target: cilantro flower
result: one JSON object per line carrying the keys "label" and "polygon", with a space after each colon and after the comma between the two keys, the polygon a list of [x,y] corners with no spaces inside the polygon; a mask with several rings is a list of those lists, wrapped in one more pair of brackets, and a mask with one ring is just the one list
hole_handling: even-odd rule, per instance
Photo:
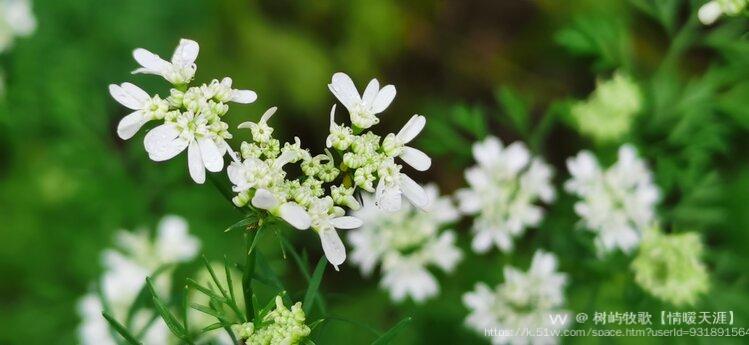
{"label": "cilantro flower", "polygon": [[[108,306],[110,314],[118,320],[124,320],[131,306],[144,286],[146,278],[167,265],[193,260],[201,246],[199,240],[188,233],[188,224],[183,218],[175,216],[165,216],[160,223],[154,240],[144,229],[134,233],[122,230],[116,234],[117,249],[106,249],[102,254],[102,263],[105,270],[100,282],[101,293],[89,293],[78,302],[78,312],[82,319],[78,332],[80,342],[87,345],[118,344],[101,313],[104,305]],[[132,327],[144,334],[143,339],[144,344],[167,344],[171,338],[171,334],[163,320],[159,318],[152,324],[153,311],[141,309],[133,316]],[[161,274],[156,277],[154,284],[158,293],[165,295],[171,290],[170,274]]]}
{"label": "cilantro flower", "polygon": [[736,16],[744,11],[749,3],[747,0],[712,0],[701,6],[698,11],[698,20],[705,25],[709,25],[713,23],[724,14],[730,16]]}
{"label": "cilantro flower", "polygon": [[370,195],[362,195],[363,207],[352,214],[363,221],[362,228],[350,231],[347,240],[353,247],[351,258],[352,262],[359,267],[364,275],[371,275],[378,263],[383,276],[379,285],[388,291],[392,300],[399,302],[409,298],[419,303],[437,295],[439,291],[438,281],[428,268],[436,268],[446,272],[452,272],[457,264],[462,258],[462,253],[455,243],[455,232],[448,230],[441,230],[445,225],[458,219],[459,214],[449,197],[440,197],[438,188],[434,185],[426,185],[425,190],[429,199],[428,211],[423,212],[410,206],[405,206],[396,212],[384,212],[375,205],[374,198]]}
{"label": "cilantro flower", "polygon": [[134,50],[133,57],[142,67],[133,71],[134,74],[142,73],[147,74],[159,75],[174,85],[180,85],[189,83],[193,78],[197,68],[195,62],[199,52],[199,46],[197,42],[187,39],[181,39],[171,58],[171,62],[166,61],[157,55],[143,48],[138,48]]}
{"label": "cilantro flower", "polygon": [[387,85],[380,89],[378,79],[372,79],[367,86],[363,94],[361,96],[353,82],[347,74],[339,72],[333,75],[331,83],[328,86],[330,90],[349,112],[351,121],[353,125],[361,129],[366,129],[380,122],[376,115],[385,110],[393,100],[396,94],[395,86],[391,85]]}
{"label": "cilantro flower", "polygon": [[618,248],[626,253],[630,252],[639,244],[643,232],[654,224],[655,212],[655,205],[659,198],[659,190],[653,182],[653,177],[645,162],[638,157],[635,148],[629,145],[624,145],[619,148],[617,162],[608,169],[603,170],[591,152],[583,151],[573,158],[567,159],[567,166],[572,177],[565,184],[565,190],[581,198],[574,206],[575,211],[582,219],[583,225],[590,231],[596,234],[596,243],[599,253],[606,253]]}
{"label": "cilantro flower", "polygon": [[133,56],[143,67],[133,72],[160,75],[177,87],[171,89],[168,97],[163,98],[158,95],[151,96],[139,87],[130,83],[114,84],[109,86],[110,93],[115,100],[133,111],[119,122],[117,132],[122,139],[130,139],[149,121],[158,120],[163,122],[148,132],[144,139],[144,146],[150,158],[155,161],[166,161],[187,150],[189,174],[196,183],[204,183],[206,169],[210,172],[220,172],[224,166],[224,154],[233,154],[225,140],[232,137],[228,130],[228,125],[221,119],[229,110],[228,102],[247,104],[255,101],[257,96],[253,91],[232,89],[232,79],[227,77],[220,81],[215,79],[208,84],[190,87],[188,84],[193,78],[196,68],[195,62],[199,49],[197,42],[182,39],[173,56],[171,62],[167,62],[155,55],[141,48],[135,50]]}
{"label": "cilantro flower", "polygon": [[569,313],[562,309],[564,302],[564,288],[567,283],[567,274],[557,272],[557,259],[553,254],[538,250],[534,254],[530,268],[527,272],[523,272],[513,267],[505,266],[504,271],[504,282],[492,289],[484,283],[477,283],[474,290],[463,295],[463,303],[471,311],[465,321],[468,327],[482,334],[487,330],[507,331],[498,336],[491,337],[492,344],[558,344],[558,339],[550,337],[541,337],[527,338],[516,330],[543,328],[551,330],[562,330],[570,325],[561,323],[553,323],[550,318],[557,314],[564,314]]}
{"label": "cilantro flower", "polygon": [[645,291],[662,300],[673,304],[677,306],[692,305],[696,302],[699,295],[707,292],[709,284],[706,268],[700,259],[704,250],[698,234],[694,233],[664,234],[659,229],[650,229],[645,235],[637,255],[632,262],[631,267],[635,274],[635,280]]}
{"label": "cilantro flower", "polygon": [[456,195],[460,209],[465,214],[472,215],[477,214],[473,226],[474,237],[472,243],[473,250],[479,253],[484,253],[494,246],[507,253],[513,249],[513,238],[521,236],[527,227],[537,226],[543,218],[543,209],[536,204],[539,200],[549,204],[555,197],[555,192],[551,183],[552,169],[541,159],[532,157],[524,144],[517,142],[505,147],[497,137],[489,137],[473,145],[473,155],[478,164],[466,170],[464,175],[470,187],[457,190]]}
{"label": "cilantro flower", "polygon": [[305,324],[306,316],[302,308],[302,303],[298,302],[289,309],[287,309],[283,302],[282,296],[275,296],[275,303],[276,308],[264,315],[261,315],[262,319],[255,322],[249,322],[244,324],[232,326],[232,332],[236,334],[241,344],[248,345],[273,345],[277,344],[292,345],[300,344],[311,334],[311,329]]}
{"label": "cilantro flower", "polygon": [[29,36],[36,28],[36,19],[32,12],[30,0],[4,0],[0,2],[0,52],[4,51],[12,46],[15,37],[20,36]]}

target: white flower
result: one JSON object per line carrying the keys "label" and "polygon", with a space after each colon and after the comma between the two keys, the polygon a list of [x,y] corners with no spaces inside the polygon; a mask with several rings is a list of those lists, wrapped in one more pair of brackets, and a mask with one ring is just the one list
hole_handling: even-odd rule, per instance
{"label": "white flower", "polygon": [[417,149],[405,145],[413,140],[423,129],[426,123],[425,117],[420,115],[414,115],[403,127],[397,134],[390,134],[385,138],[382,146],[384,153],[390,157],[399,157],[418,171],[427,171],[431,165],[431,159],[423,152]]}
{"label": "white flower", "polygon": [[705,25],[709,25],[715,22],[718,18],[724,14],[731,16],[737,15],[744,11],[749,3],[747,0],[712,0],[701,6],[698,11],[698,19]]}
{"label": "white flower", "polygon": [[4,51],[12,45],[13,41],[16,36],[28,36],[35,30],[37,24],[31,8],[31,2],[28,0],[4,0],[0,2],[0,52]]}
{"label": "white flower", "polygon": [[233,102],[243,104],[248,104],[253,102],[257,99],[257,95],[254,91],[248,90],[232,89],[232,79],[229,77],[225,77],[219,82],[218,80],[214,80],[208,85],[201,88],[204,93],[206,98],[214,98],[220,102]]}
{"label": "white flower", "polygon": [[337,271],[346,258],[346,249],[339,236],[336,229],[353,229],[362,226],[362,221],[355,217],[349,216],[344,216],[345,212],[342,208],[334,206],[333,200],[329,197],[315,199],[312,203],[308,211],[312,221],[311,227],[318,233],[327,260],[333,265]]}
{"label": "white flower", "polygon": [[572,177],[564,186],[567,191],[581,198],[575,205],[575,211],[582,219],[584,225],[588,230],[597,234],[596,243],[600,255],[618,248],[628,253],[639,244],[642,233],[653,224],[655,216],[655,205],[659,198],[659,191],[652,181],[652,175],[645,162],[638,158],[635,148],[629,145],[623,145],[618,152],[618,161],[607,170],[602,171],[595,157],[589,151],[582,151],[576,157],[568,159],[567,165]]}
{"label": "white flower", "polygon": [[517,142],[505,147],[497,137],[488,137],[483,141],[473,145],[473,154],[478,164],[466,170],[464,175],[470,187],[456,191],[456,195],[461,212],[469,215],[478,214],[474,221],[473,230],[475,234],[472,243],[473,250],[479,253],[484,253],[494,246],[505,252],[513,250],[513,238],[522,235],[527,227],[537,226],[543,218],[543,209],[535,204],[539,200],[548,203],[554,200],[555,194],[551,181],[552,170],[541,158],[532,158],[527,148],[522,143]]}
{"label": "white flower", "polygon": [[282,202],[268,190],[264,189],[258,189],[252,199],[252,205],[258,208],[268,210],[273,214],[280,217],[294,227],[300,230],[304,230],[309,228],[312,222],[312,220],[306,210],[294,202]]}
{"label": "white flower", "polygon": [[[117,232],[116,239],[118,249],[106,249],[102,254],[102,261],[105,271],[101,279],[101,295],[94,293],[87,294],[78,302],[78,312],[82,319],[78,332],[81,343],[88,345],[116,344],[109,326],[102,314],[104,301],[108,306],[110,314],[122,323],[127,317],[127,313],[145,284],[145,279],[166,265],[188,261],[196,256],[200,246],[199,241],[187,232],[187,224],[184,219],[174,216],[165,216],[160,223],[155,240],[144,230],[134,233],[123,231]],[[139,333],[144,332],[143,343],[149,345],[165,344],[174,341],[164,321],[159,318],[151,324],[150,320],[155,316],[153,311],[146,309],[139,309],[133,317],[130,329]],[[171,281],[168,271],[155,277],[155,286],[157,293],[166,295],[170,289]]]}
{"label": "white flower", "polygon": [[568,322],[552,322],[554,318],[569,313],[561,309],[564,302],[563,289],[567,282],[567,278],[565,274],[557,272],[557,260],[553,254],[539,250],[534,254],[530,269],[526,272],[522,272],[512,267],[506,266],[504,270],[505,282],[491,289],[484,283],[476,284],[475,290],[463,295],[463,304],[470,309],[470,313],[465,322],[467,326],[482,334],[488,330],[494,330],[498,332],[507,331],[514,334],[507,336],[495,336],[491,338],[493,344],[557,344],[558,339],[550,337],[523,337],[518,330],[544,328],[550,330],[560,330],[569,326]]}
{"label": "white flower", "polygon": [[353,247],[350,261],[360,267],[363,275],[370,275],[379,262],[383,276],[379,286],[388,290],[392,300],[399,302],[408,297],[419,303],[436,295],[439,291],[439,286],[434,276],[430,273],[428,268],[435,267],[450,273],[461,259],[462,254],[455,244],[455,234],[450,230],[440,231],[445,224],[455,221],[459,214],[448,197],[439,197],[439,191],[435,185],[426,185],[425,190],[430,201],[428,211],[424,212],[408,206],[404,207],[397,212],[384,212],[375,206],[372,195],[362,195],[363,207],[352,214],[363,221],[362,228],[349,232],[348,240]]}
{"label": "white flower", "polygon": [[187,148],[188,152],[188,166],[191,177],[197,183],[201,184],[205,182],[205,170],[212,172],[218,172],[222,170],[224,165],[223,157],[227,150],[225,142],[217,140],[209,125],[207,117],[202,114],[195,114],[189,111],[180,114],[175,123],[166,123],[156,127],[148,132],[144,139],[144,147],[153,161],[163,161],[171,159]]}
{"label": "white flower", "polygon": [[260,143],[264,143],[269,141],[273,132],[273,128],[267,125],[268,121],[277,110],[277,107],[271,107],[262,115],[260,120],[256,123],[250,122],[246,122],[242,123],[237,127],[241,129],[248,128],[251,130],[253,141]]}
{"label": "white flower", "polygon": [[375,192],[376,204],[382,209],[391,212],[398,211],[401,207],[401,196],[404,195],[413,205],[423,209],[427,206],[429,200],[422,187],[405,174],[400,172],[401,166],[394,163],[394,159],[390,158],[382,162],[377,170],[379,179]]}
{"label": "white flower", "polygon": [[123,83],[120,85],[111,84],[108,89],[113,98],[126,107],[135,111],[126,116],[119,122],[117,130],[118,136],[123,139],[129,139],[136,134],[139,129],[148,121],[158,119],[163,119],[169,110],[169,105],[167,101],[163,100],[157,95],[152,98],[144,91],[136,85],[129,83]]}
{"label": "white flower", "polygon": [[142,67],[133,71],[134,74],[138,73],[159,75],[174,85],[181,85],[189,83],[193,78],[197,68],[195,61],[199,52],[199,46],[197,42],[186,39],[181,39],[172,56],[171,62],[166,61],[157,55],[149,51],[142,48],[135,49],[133,52],[133,57]]}
{"label": "white flower", "polygon": [[372,79],[361,96],[350,77],[344,73],[338,72],[333,75],[331,83],[328,86],[330,90],[349,112],[351,121],[354,126],[362,129],[366,129],[379,122],[379,120],[376,115],[385,110],[393,100],[396,94],[395,86],[391,85],[387,85],[380,89],[378,79]]}
{"label": "white flower", "polygon": [[341,125],[335,124],[335,113],[336,105],[333,105],[330,114],[330,118],[329,133],[330,133],[326,139],[326,147],[332,147],[338,150],[346,150],[352,142],[354,138],[353,133],[351,128]]}

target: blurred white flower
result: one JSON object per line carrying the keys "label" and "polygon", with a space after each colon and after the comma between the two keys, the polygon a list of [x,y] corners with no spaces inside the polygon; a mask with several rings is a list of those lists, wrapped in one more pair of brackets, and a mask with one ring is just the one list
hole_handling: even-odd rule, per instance
{"label": "blurred white flower", "polygon": [[590,151],[582,151],[577,156],[567,160],[567,166],[572,178],[565,183],[565,190],[582,198],[574,206],[576,212],[582,219],[584,226],[590,231],[596,233],[596,244],[600,254],[606,253],[618,248],[627,254],[639,244],[643,231],[653,225],[655,214],[655,205],[659,198],[659,190],[653,182],[653,177],[645,162],[638,157],[635,147],[623,144],[618,151],[618,161],[604,172],[601,168],[597,160]]}
{"label": "blurred white flower", "polygon": [[465,321],[468,327],[482,334],[492,329],[500,335],[491,337],[492,344],[557,344],[559,339],[551,337],[524,337],[520,334],[501,335],[506,332],[513,333],[523,329],[537,329],[560,330],[569,327],[569,321],[565,318],[569,313],[562,309],[564,302],[564,288],[567,283],[567,274],[557,272],[557,260],[555,255],[538,249],[534,254],[530,268],[526,273],[509,266],[504,267],[504,282],[492,289],[483,283],[478,283],[473,291],[463,294],[463,303],[471,311]]}
{"label": "blurred white flower", "polygon": [[395,212],[384,212],[375,205],[372,195],[362,195],[363,207],[353,214],[364,222],[362,227],[349,233],[348,240],[353,247],[351,259],[354,264],[359,266],[364,275],[370,275],[379,263],[383,275],[380,286],[388,290],[392,300],[399,302],[408,297],[419,303],[438,294],[439,290],[438,282],[428,268],[435,267],[450,273],[463,256],[455,244],[455,234],[450,230],[439,231],[445,224],[455,221],[459,214],[448,197],[439,197],[438,188],[434,185],[426,185],[425,190],[430,204],[425,212],[406,206]]}
{"label": "blurred white flower", "polygon": [[[160,222],[155,240],[152,240],[147,231],[143,230],[133,233],[122,230],[116,234],[117,249],[106,249],[102,254],[102,263],[105,269],[100,282],[100,293],[89,293],[79,301],[78,310],[82,320],[78,333],[82,344],[116,344],[108,324],[102,317],[103,305],[106,304],[111,315],[121,322],[126,323],[129,309],[144,286],[146,278],[168,265],[191,260],[196,256],[200,246],[199,241],[188,233],[186,221],[178,216],[166,216]],[[148,324],[154,312],[140,308],[129,322],[130,329],[141,331],[145,330],[143,344],[165,344],[171,336],[166,324],[159,317],[154,323]],[[166,295],[171,288],[171,278],[168,270],[156,276],[154,283],[158,293]]]}
{"label": "blurred white flower", "polygon": [[464,175],[470,187],[456,191],[456,195],[460,209],[464,213],[470,215],[478,214],[474,220],[473,231],[475,235],[472,242],[473,251],[484,253],[494,246],[505,252],[513,250],[513,238],[522,235],[527,227],[537,226],[543,218],[543,209],[535,203],[541,201],[549,203],[555,199],[555,191],[551,183],[552,169],[541,158],[532,158],[524,144],[517,142],[505,147],[497,137],[490,137],[473,145],[473,154],[478,164],[466,170]]}
{"label": "blurred white flower", "polygon": [[12,46],[15,37],[21,37],[30,35],[36,28],[37,23],[31,8],[31,1],[27,0],[0,0],[0,52],[3,52]]}
{"label": "blurred white flower", "polygon": [[361,96],[353,82],[347,74],[339,72],[333,75],[331,83],[328,86],[330,90],[349,112],[352,125],[364,130],[380,122],[376,115],[385,110],[393,100],[396,94],[396,88],[392,85],[387,85],[380,89],[378,79],[372,79],[367,86],[363,94]]}
{"label": "blurred white flower", "polygon": [[747,0],[712,0],[701,6],[698,11],[698,19],[705,25],[709,25],[713,23],[724,14],[730,16],[735,16],[744,11],[749,3]]}

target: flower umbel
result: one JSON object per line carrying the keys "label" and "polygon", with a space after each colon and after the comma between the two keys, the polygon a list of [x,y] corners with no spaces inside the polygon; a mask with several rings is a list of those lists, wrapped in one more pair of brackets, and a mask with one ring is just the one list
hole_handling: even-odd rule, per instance
{"label": "flower umbel", "polygon": [[567,275],[557,272],[557,259],[553,254],[538,250],[533,257],[531,266],[526,273],[509,266],[504,267],[504,274],[505,282],[492,289],[483,283],[478,283],[474,290],[463,295],[463,304],[471,310],[465,321],[467,326],[482,333],[489,329],[509,331],[509,335],[492,336],[492,344],[526,344],[530,343],[555,344],[559,341],[551,337],[541,337],[527,338],[518,332],[513,335],[514,330],[544,328],[551,330],[566,329],[569,325],[563,322],[556,323],[552,321],[551,316],[569,313],[562,309],[564,302],[564,295],[563,290],[567,282]]}
{"label": "flower umbel", "polygon": [[371,195],[362,195],[363,207],[353,214],[364,222],[360,229],[349,231],[348,239],[354,248],[351,257],[352,262],[359,266],[363,275],[370,275],[378,263],[383,274],[380,286],[388,290],[392,300],[399,302],[408,297],[419,303],[438,294],[439,288],[437,280],[428,269],[434,267],[450,273],[462,258],[462,253],[455,243],[455,232],[448,230],[441,231],[444,225],[458,220],[459,214],[449,197],[439,197],[439,191],[435,185],[428,185],[424,188],[431,202],[426,213],[407,206],[396,212],[384,212],[376,206]]}
{"label": "flower umbel", "polygon": [[524,144],[517,142],[505,147],[497,137],[488,137],[483,141],[473,145],[473,154],[478,164],[465,170],[465,177],[470,187],[456,191],[460,209],[465,214],[478,214],[474,221],[473,230],[475,235],[472,242],[473,250],[480,253],[487,252],[493,245],[505,252],[513,250],[513,238],[522,235],[526,228],[538,225],[543,218],[543,209],[535,203],[542,201],[548,203],[554,200],[555,192],[551,183],[552,170],[542,159],[532,157]]}
{"label": "flower umbel", "polygon": [[642,107],[642,94],[636,83],[627,75],[617,72],[610,80],[599,80],[595,90],[588,100],[578,102],[572,106],[571,113],[580,132],[600,142],[609,142],[619,140],[629,132],[635,117]]}
{"label": "flower umbel", "polygon": [[[118,232],[116,239],[119,249],[106,249],[102,254],[102,261],[105,271],[100,282],[101,294],[89,293],[79,301],[78,310],[83,320],[78,332],[81,343],[94,345],[119,343],[112,336],[107,323],[101,314],[104,305],[109,306],[109,313],[118,320],[125,320],[130,307],[144,286],[146,278],[165,265],[188,261],[195,257],[200,247],[199,241],[187,232],[187,224],[184,219],[174,216],[166,216],[160,223],[155,241],[151,240],[149,234],[144,230],[135,233],[124,231]],[[149,322],[154,314],[150,309],[140,309],[133,317],[131,328],[145,334],[143,338],[144,344],[166,344],[172,336],[163,320],[158,319],[153,324]],[[167,295],[171,285],[170,274],[162,273],[154,281],[158,294]]]}
{"label": "flower umbel", "polygon": [[631,267],[635,274],[635,281],[645,290],[654,296],[676,306],[691,305],[695,303],[699,295],[707,292],[709,282],[705,265],[701,261],[703,246],[697,233],[663,234],[659,229],[655,228],[646,232],[637,255],[633,261]]}
{"label": "flower umbel", "polygon": [[635,148],[629,145],[619,147],[617,162],[606,170],[602,170],[593,154],[587,151],[582,151],[575,157],[567,160],[567,166],[572,176],[565,184],[565,190],[581,198],[574,206],[576,213],[582,217],[582,222],[589,231],[596,233],[596,244],[600,254],[609,252],[617,248],[627,253],[632,251],[640,242],[642,233],[653,224],[655,217],[655,205],[659,198],[659,191],[645,162],[638,157]]}
{"label": "flower umbel", "polygon": [[275,296],[275,302],[276,308],[265,315],[259,320],[239,325],[232,326],[232,331],[237,337],[241,344],[250,345],[265,345],[284,344],[291,345],[300,344],[311,333],[311,329],[305,324],[306,315],[302,309],[302,302],[297,302],[288,310],[284,304],[281,296]]}
{"label": "flower umbel", "polygon": [[151,96],[136,85],[129,83],[109,86],[110,94],[120,103],[133,111],[119,122],[117,132],[122,139],[130,139],[149,121],[164,121],[147,133],[144,140],[144,146],[150,158],[155,161],[164,161],[172,158],[187,149],[189,173],[195,182],[202,184],[205,180],[205,171],[218,172],[222,170],[224,165],[223,157],[229,149],[225,140],[232,137],[228,130],[228,125],[221,120],[229,108],[226,102],[253,103],[257,97],[253,91],[232,89],[232,81],[229,77],[199,86],[189,87],[188,83],[192,80],[196,68],[194,63],[199,49],[197,42],[183,39],[173,54],[172,62],[166,62],[157,56],[143,49],[136,49],[133,54],[135,58],[143,67],[133,73],[159,74],[175,86],[168,97],[163,98],[158,95]]}

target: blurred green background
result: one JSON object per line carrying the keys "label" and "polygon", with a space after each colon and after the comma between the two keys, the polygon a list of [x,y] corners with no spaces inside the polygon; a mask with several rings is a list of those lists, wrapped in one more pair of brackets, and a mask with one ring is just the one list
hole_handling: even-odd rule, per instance
{"label": "blurred green background", "polygon": [[[184,155],[163,164],[149,161],[140,143],[143,133],[126,143],[116,137],[115,126],[125,112],[107,93],[107,84],[133,81],[147,90],[167,90],[159,78],[129,75],[136,66],[129,52],[141,46],[167,57],[181,36],[200,42],[197,82],[230,75],[238,87],[258,91],[258,103],[231,107],[230,125],[257,119],[267,106],[280,106],[274,124],[283,140],[298,135],[313,152],[321,151],[333,98],[325,86],[335,71],[348,72],[360,88],[372,77],[397,86],[398,97],[382,118],[379,132],[396,131],[414,112],[428,116],[427,130],[418,144],[436,159],[431,172],[417,176],[419,181],[434,181],[448,194],[464,184],[462,171],[471,164],[470,143],[490,132],[506,141],[523,140],[555,166],[558,187],[568,176],[563,161],[585,147],[611,159],[618,145],[596,143],[579,134],[569,118],[570,102],[588,97],[597,79],[621,70],[633,76],[643,91],[645,104],[626,140],[636,144],[653,169],[665,197],[658,212],[665,229],[699,232],[706,244],[711,290],[692,310],[735,311],[737,326],[749,327],[749,156],[749,45],[745,18],[724,18],[712,28],[697,23],[694,12],[702,1],[648,0],[618,1],[458,1],[320,1],[34,0],[39,27],[33,36],[18,40],[13,50],[0,56],[7,78],[7,92],[0,104],[0,344],[77,344],[75,303],[100,273],[99,252],[111,244],[116,229],[153,226],[164,213],[186,216],[209,258],[242,257],[238,233],[222,233],[239,217],[211,185],[196,186],[188,176]],[[438,275],[443,294],[422,306],[392,303],[377,286],[378,276],[362,278],[355,267],[346,264],[341,272],[327,271],[322,287],[333,313],[384,330],[410,314],[415,320],[397,339],[398,344],[465,344],[486,341],[462,326],[467,312],[459,298],[477,282],[499,283],[504,263],[526,268],[534,249],[541,247],[556,253],[571,279],[566,305],[572,312],[677,310],[645,294],[634,282],[624,254],[596,260],[589,234],[577,230],[577,216],[571,211],[574,198],[560,191],[559,200],[549,208],[544,224],[518,240],[515,254],[470,254],[469,219],[456,225],[466,257],[452,276]],[[282,257],[277,243],[268,235],[260,246],[288,286],[304,289],[302,277]],[[352,324],[330,324],[318,343],[356,344],[371,341],[373,336]],[[579,339],[567,342],[658,343],[668,341],[746,343],[740,339]],[[315,260],[322,254],[315,236],[287,231],[286,236]]]}

